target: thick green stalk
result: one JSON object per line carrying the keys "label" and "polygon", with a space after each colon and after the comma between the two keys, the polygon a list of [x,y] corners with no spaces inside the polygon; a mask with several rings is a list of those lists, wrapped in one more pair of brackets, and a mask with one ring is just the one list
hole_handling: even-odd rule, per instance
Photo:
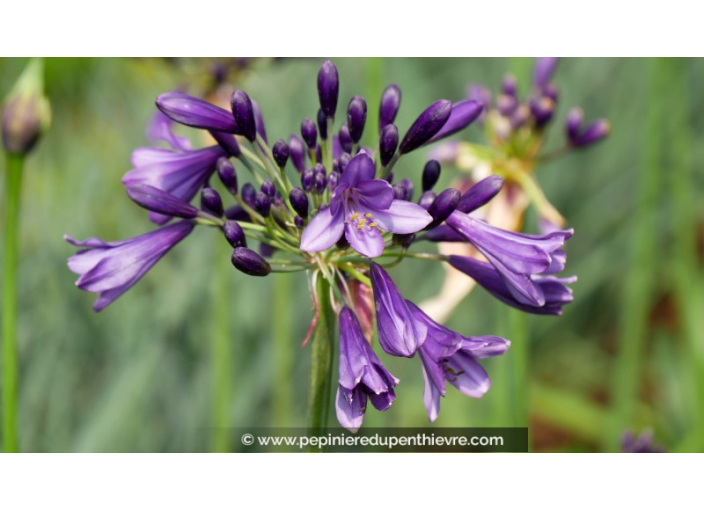
{"label": "thick green stalk", "polygon": [[274,351],[274,388],[272,413],[274,418],[275,427],[287,427],[291,425],[293,395],[291,382],[293,375],[292,351],[294,347],[291,333],[293,329],[292,322],[292,292],[293,276],[281,274],[274,279],[274,295],[273,308],[276,312],[276,319],[273,323]]}
{"label": "thick green stalk", "polygon": [[661,259],[658,253],[657,224],[658,197],[660,192],[663,169],[661,163],[663,148],[662,136],[665,116],[662,98],[667,97],[668,83],[667,73],[662,59],[649,60],[649,90],[646,110],[644,143],[645,149],[641,170],[636,172],[637,180],[636,204],[634,215],[629,269],[625,279],[622,307],[619,314],[617,351],[612,386],[613,404],[611,426],[605,430],[604,447],[607,451],[619,451],[623,431],[634,426],[639,398],[643,345],[648,332],[649,317]]}
{"label": "thick green stalk", "polygon": [[[211,305],[211,326],[212,350],[211,354],[213,381],[212,391],[213,409],[213,433],[211,447],[213,452],[230,452],[230,411],[232,384],[232,343],[230,323],[230,310],[231,302],[229,288],[231,284],[229,265],[217,263],[218,275],[215,279],[213,293],[213,301]],[[219,256],[220,250],[215,250]]]}
{"label": "thick green stalk", "polygon": [[18,452],[17,423],[18,364],[16,331],[17,327],[17,288],[19,215],[21,198],[21,185],[24,157],[15,155],[7,155],[6,191],[6,204],[4,214],[4,236],[2,321],[3,421],[3,436],[4,452]]}
{"label": "thick green stalk", "polygon": [[[320,312],[316,329],[311,345],[311,359],[308,410],[309,410],[308,425],[308,433],[313,434],[322,434],[327,426],[329,409],[331,402],[331,391],[335,330],[335,315],[330,298],[330,283],[320,274],[317,283],[316,290]],[[316,448],[311,451],[321,451]]]}

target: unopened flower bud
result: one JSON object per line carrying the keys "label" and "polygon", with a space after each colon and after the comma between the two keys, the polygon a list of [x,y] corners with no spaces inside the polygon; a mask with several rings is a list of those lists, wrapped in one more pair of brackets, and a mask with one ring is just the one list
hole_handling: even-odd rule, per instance
{"label": "unopened flower bud", "polygon": [[325,61],[320,68],[317,79],[319,100],[321,109],[325,117],[334,118],[338,100],[339,92],[339,78],[338,71],[334,64],[329,61]]}
{"label": "unopened flower bud", "polygon": [[441,171],[441,167],[440,163],[436,160],[430,160],[425,164],[422,176],[422,188],[424,192],[432,189],[438,181]]}
{"label": "unopened flower bud", "polygon": [[388,124],[382,129],[379,141],[379,151],[381,163],[382,166],[386,167],[395,154],[399,141],[399,136],[397,127],[393,124]]}
{"label": "unopened flower bud", "polygon": [[269,196],[271,198],[275,197],[276,192],[276,188],[270,179],[266,179],[262,184],[260,190],[262,192]]}
{"label": "unopened flower bud", "polygon": [[272,149],[272,154],[275,161],[280,169],[285,167],[290,155],[289,147],[283,139],[279,139],[274,145]]}
{"label": "unopened flower bud", "polygon": [[238,185],[236,173],[233,165],[228,157],[221,157],[217,162],[216,166],[218,175],[221,181],[228,191],[234,196],[238,194]]}
{"label": "unopened flower bud", "polygon": [[432,203],[428,209],[428,213],[433,217],[433,221],[426,227],[427,231],[439,225],[447,219],[456,208],[461,197],[460,190],[449,188],[440,193]]}
{"label": "unopened flower bud", "polygon": [[431,190],[428,190],[423,193],[419,199],[418,204],[425,209],[428,210],[436,198],[437,197],[436,193]]}
{"label": "unopened flower bud", "polygon": [[469,213],[483,206],[496,196],[501,189],[504,181],[500,176],[493,175],[484,179],[475,185],[463,194],[455,210],[465,213]]}
{"label": "unopened flower bud", "polygon": [[348,125],[345,122],[340,128],[338,137],[340,145],[345,153],[351,154],[353,147],[353,142],[350,134]]}
{"label": "unopened flower bud", "polygon": [[327,182],[328,190],[332,192],[336,189],[339,184],[340,180],[340,174],[336,172],[332,172],[327,178]]}
{"label": "unopened flower bud", "polygon": [[224,223],[222,229],[225,237],[230,244],[234,248],[241,247],[245,247],[247,246],[245,234],[242,228],[236,221],[229,220]]}
{"label": "unopened flower bud", "polygon": [[255,195],[255,207],[257,211],[265,218],[269,216],[271,209],[271,198],[265,192],[260,192]]}
{"label": "unopened flower bud", "polygon": [[327,119],[322,111],[323,110],[318,110],[317,117],[317,121],[318,131],[320,135],[320,140],[327,140],[328,136],[327,131]]}
{"label": "unopened flower bud", "polygon": [[256,193],[257,193],[254,187],[251,183],[246,183],[241,190],[241,196],[244,202],[252,208],[256,207],[254,202]]}
{"label": "unopened flower bud", "polygon": [[301,177],[301,184],[303,189],[306,193],[311,191],[313,189],[315,182],[315,171],[311,168],[307,168],[302,172]]}
{"label": "unopened flower bud", "polygon": [[215,189],[208,187],[204,187],[201,192],[201,208],[205,211],[217,217],[222,217],[224,213],[223,203],[219,194]]}
{"label": "unopened flower bud", "polygon": [[347,123],[351,139],[353,143],[359,143],[363,133],[366,121],[367,111],[367,105],[365,100],[360,96],[354,96],[349,103],[347,114]]}
{"label": "unopened flower bud", "polygon": [[306,151],[305,146],[303,142],[299,137],[295,135],[291,135],[289,139],[289,151],[291,160],[294,165],[299,172],[303,172],[305,169],[305,159]]}
{"label": "unopened flower bud", "polygon": [[246,274],[253,276],[267,276],[271,271],[271,267],[267,261],[262,256],[247,248],[243,247],[238,247],[234,249],[231,260],[235,268]]}
{"label": "unopened flower bud", "polygon": [[440,100],[429,106],[415,121],[402,140],[399,150],[401,154],[406,154],[420,147],[430,140],[435,134],[439,132],[448,120],[452,111],[452,103],[447,100]]}
{"label": "unopened flower bud", "polygon": [[317,129],[315,123],[307,116],[301,123],[301,135],[308,148],[312,150],[316,148],[317,140]]}
{"label": "unopened flower bud", "polygon": [[156,105],[159,110],[174,121],[187,126],[221,132],[230,133],[235,133],[239,131],[237,122],[231,113],[226,110],[201,99],[179,92],[167,92],[157,97]]}
{"label": "unopened flower bud", "polygon": [[289,199],[292,207],[297,214],[304,219],[308,217],[309,201],[306,193],[300,188],[294,187],[291,191],[289,195]]}
{"label": "unopened flower bud", "polygon": [[236,133],[241,135],[251,142],[255,142],[257,133],[256,122],[252,102],[248,95],[243,90],[235,90],[232,95],[231,100],[231,106],[233,115],[237,124],[237,129]]}
{"label": "unopened flower bud", "polygon": [[379,129],[380,133],[387,125],[394,123],[397,114],[400,106],[401,98],[401,89],[395,84],[390,84],[384,91],[381,98],[379,116]]}
{"label": "unopened flower bud", "polygon": [[222,149],[223,148],[231,157],[239,157],[241,153],[240,147],[235,138],[235,137],[228,133],[216,131],[209,131],[210,135],[215,139]]}
{"label": "unopened flower bud", "polygon": [[582,125],[583,119],[583,111],[579,108],[574,108],[569,111],[567,117],[565,127],[567,135],[570,140],[573,140],[578,137]]}
{"label": "unopened flower bud", "polygon": [[595,143],[605,138],[610,132],[610,123],[604,119],[598,119],[589,125],[583,132],[573,139],[571,140],[571,144],[576,147],[584,147]]}

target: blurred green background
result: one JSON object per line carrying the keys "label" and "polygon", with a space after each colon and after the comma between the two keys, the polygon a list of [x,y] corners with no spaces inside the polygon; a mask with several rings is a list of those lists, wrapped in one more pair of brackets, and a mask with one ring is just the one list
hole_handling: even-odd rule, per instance
{"label": "blurred green background", "polygon": [[[199,228],[146,275],[134,288],[98,315],[90,309],[95,296],[76,289],[65,259],[74,252],[62,237],[120,239],[137,235],[153,228],[142,211],[128,199],[120,182],[134,148],[146,144],[144,132],[158,94],[188,84],[194,94],[201,88],[210,67],[209,61],[50,59],[46,61],[46,91],[53,109],[52,126],[25,167],[22,216],[19,321],[20,384],[19,425],[21,451],[204,451],[227,448],[227,439],[213,427],[305,426],[308,350],[300,346],[312,316],[305,279],[301,274],[256,279],[236,272],[229,262],[231,248],[215,230]],[[623,431],[653,429],[656,442],[670,451],[704,451],[704,245],[702,109],[704,66],[700,60],[562,59],[554,79],[560,90],[559,108],[547,141],[548,150],[563,143],[562,124],[569,107],[582,106],[587,119],[606,116],[612,123],[612,134],[605,142],[537,168],[537,176],[547,195],[577,233],[567,246],[569,273],[578,275],[574,301],[561,317],[528,316],[509,310],[478,288],[454,313],[447,325],[466,335],[501,334],[514,341],[508,355],[485,362],[493,387],[482,400],[473,400],[450,388],[435,426],[501,426],[529,424],[533,451],[619,451]],[[525,95],[532,71],[532,59],[335,59],[341,78],[341,106],[355,93],[368,97],[371,127],[375,124],[380,92],[387,83],[398,82],[404,95],[397,123],[402,132],[423,108],[438,98],[461,99],[469,82],[480,82],[496,90],[504,73],[515,73]],[[232,79],[262,105],[271,141],[297,131],[301,119],[317,112],[316,77],[319,59],[256,60]],[[364,426],[424,426],[428,423],[422,399],[423,383],[419,360],[394,359],[381,353],[382,361],[401,381],[394,406],[387,412],[368,411]],[[436,293],[444,276],[441,266],[420,261],[406,261],[391,272],[405,296],[417,302]],[[0,95],[7,94],[27,61],[3,58],[0,62]],[[419,181],[425,154],[419,152],[404,160],[395,174]],[[483,131],[474,125],[454,138],[483,141]],[[446,165],[442,185],[457,175]],[[213,350],[217,346],[230,355],[214,359]]]}

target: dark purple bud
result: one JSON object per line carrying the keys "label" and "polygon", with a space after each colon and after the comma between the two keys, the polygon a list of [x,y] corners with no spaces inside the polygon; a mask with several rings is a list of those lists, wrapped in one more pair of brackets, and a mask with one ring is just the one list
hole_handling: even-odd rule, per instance
{"label": "dark purple bud", "polygon": [[201,208],[205,211],[217,217],[222,217],[224,213],[223,203],[219,194],[215,189],[208,187],[204,187],[201,192]]}
{"label": "dark purple bud", "polygon": [[514,113],[519,103],[515,97],[503,94],[502,94],[497,97],[496,103],[497,109],[502,116],[509,117]]}
{"label": "dark purple bud", "polygon": [[316,159],[316,161],[322,161],[322,149],[320,145],[318,144],[315,149]]}
{"label": "dark purple bud", "polygon": [[397,127],[393,124],[388,124],[382,129],[379,141],[379,151],[381,163],[383,167],[387,166],[393,157],[398,146],[399,136]]}
{"label": "dark purple bud", "polygon": [[263,192],[258,192],[260,193],[256,193],[254,202],[256,210],[265,218],[269,216],[271,209],[271,201],[270,196]]}
{"label": "dark purple bud", "polygon": [[464,100],[454,104],[449,118],[445,124],[432,138],[428,143],[432,143],[439,140],[447,137],[464,129],[477,119],[482,113],[484,108],[484,104],[480,102],[471,100]]}
{"label": "dark purple bud", "polygon": [[332,172],[327,178],[327,184],[328,188],[331,192],[335,190],[339,184],[340,180],[340,174],[336,172]]}
{"label": "dark purple bud", "polygon": [[273,158],[277,164],[281,169],[285,167],[290,155],[289,147],[283,139],[279,139],[274,145],[272,149]]}
{"label": "dark purple bud", "polygon": [[577,138],[581,129],[582,124],[583,120],[583,111],[579,108],[574,108],[569,111],[567,116],[566,123],[565,127],[567,135],[570,140],[573,140]]}
{"label": "dark purple bud", "polygon": [[291,160],[294,165],[299,172],[303,172],[305,169],[305,159],[306,151],[305,146],[302,140],[296,135],[291,135],[289,139],[289,152]]}
{"label": "dark purple bud", "polygon": [[344,171],[347,167],[352,158],[350,154],[346,153],[343,153],[339,159],[339,163],[340,173],[343,173]]}
{"label": "dark purple bud", "polygon": [[353,143],[359,143],[363,133],[366,121],[367,111],[367,105],[365,100],[360,96],[354,96],[349,103],[347,113],[347,123],[351,139]]}
{"label": "dark purple bud", "polygon": [[272,201],[273,201],[274,206],[279,207],[284,205],[284,201],[282,196],[280,192],[276,190]]}
{"label": "dark purple bud", "polygon": [[317,125],[321,140],[327,140],[328,136],[327,135],[327,119],[324,114],[322,110],[318,110],[317,117]]}
{"label": "dark purple bud", "polygon": [[386,180],[389,184],[393,183],[394,175],[394,174],[395,173],[391,172],[383,179]]}
{"label": "dark purple bud", "polygon": [[535,120],[537,126],[542,127],[550,121],[553,115],[555,107],[555,103],[550,99],[546,97],[542,97],[538,99],[532,99],[530,102],[531,113]]}
{"label": "dark purple bud", "polygon": [[517,94],[517,81],[514,75],[506,75],[503,79],[501,89],[503,94],[515,97]]}
{"label": "dark purple bud", "polygon": [[334,118],[338,100],[339,92],[339,78],[337,69],[333,63],[329,61],[325,61],[319,71],[317,79],[318,91],[321,109],[325,116],[330,118]]}
{"label": "dark purple bud", "polygon": [[547,86],[550,81],[556,67],[558,61],[558,57],[541,57],[536,59],[533,80],[533,87],[541,91]]}
{"label": "dark purple bud", "polygon": [[248,205],[253,208],[255,207],[255,196],[257,192],[254,187],[251,183],[245,183],[241,190],[241,196],[244,202]]}
{"label": "dark purple bud", "polygon": [[608,121],[604,119],[598,119],[588,126],[584,131],[584,132],[571,141],[571,144],[576,147],[582,147],[590,145],[599,141],[606,137],[610,132],[610,125]]}
{"label": "dark purple bud", "polygon": [[251,222],[251,218],[247,212],[237,203],[225,210],[225,217],[229,220],[234,220],[238,221]]}
{"label": "dark purple bud", "polygon": [[234,249],[231,260],[235,268],[246,274],[253,276],[267,276],[271,271],[271,267],[263,257],[250,249],[243,247],[238,247]]}
{"label": "dark purple bud", "polygon": [[303,218],[299,216],[297,216],[294,218],[294,222],[295,226],[299,229],[301,229],[305,226],[305,222]]}
{"label": "dark purple bud", "polygon": [[428,210],[436,198],[437,197],[436,193],[431,190],[428,190],[423,193],[419,199],[418,204],[425,209]]}
{"label": "dark purple bud", "polygon": [[425,164],[422,176],[422,188],[424,192],[429,190],[433,188],[437,182],[439,178],[441,171],[441,167],[440,163],[436,160],[430,160]]}
{"label": "dark purple bud", "polygon": [[492,175],[477,183],[464,194],[457,205],[456,210],[465,213],[469,213],[483,206],[496,196],[503,186],[503,179],[497,175]]}
{"label": "dark purple bud", "polygon": [[452,103],[447,100],[440,100],[429,106],[416,120],[406,134],[403,139],[400,146],[400,154],[406,154],[418,148],[423,145],[435,136],[443,127],[448,120],[452,112]]}
{"label": "dark purple bud", "polygon": [[252,100],[252,103],[254,114],[256,126],[256,130],[260,137],[268,144],[268,140],[264,121],[262,113],[260,107],[256,101]]}
{"label": "dark purple bud", "polygon": [[239,146],[236,140],[231,134],[215,131],[209,131],[210,135],[215,139],[222,149],[223,148],[231,157],[239,157],[241,153]]}
{"label": "dark purple bud", "polygon": [[307,218],[308,216],[309,203],[307,195],[301,188],[294,187],[289,194],[289,198],[291,205],[296,213],[303,218]]}
{"label": "dark purple bud", "polygon": [[262,184],[260,190],[262,192],[269,196],[271,198],[275,197],[276,192],[276,188],[275,186],[270,179],[266,179]]}
{"label": "dark purple bud", "polygon": [[228,191],[234,196],[238,194],[238,185],[236,173],[233,165],[227,157],[222,157],[217,162],[216,166],[218,175],[221,181]]}
{"label": "dark purple bud", "polygon": [[326,170],[324,166],[320,163],[317,163],[314,168],[314,172],[316,175],[321,174],[324,178],[326,175]]}
{"label": "dark purple bud", "polygon": [[240,226],[236,221],[229,220],[224,223],[222,228],[224,233],[225,237],[230,244],[234,248],[241,247],[245,247],[247,246],[245,234],[243,230]]}
{"label": "dark purple bud", "polygon": [[406,196],[405,200],[411,201],[413,197],[414,191],[414,186],[411,180],[407,179],[403,179],[398,183],[406,189]]}
{"label": "dark purple bud", "polygon": [[198,215],[199,211],[194,207],[180,199],[160,189],[144,184],[138,184],[127,188],[127,194],[135,203],[148,210],[156,213],[188,219],[194,218]]}
{"label": "dark purple bud", "polygon": [[315,149],[317,141],[317,129],[315,123],[307,116],[301,123],[301,135],[306,144],[309,149]]}
{"label": "dark purple bud", "polygon": [[332,172],[335,173],[341,174],[342,172],[342,170],[340,168],[340,164],[339,159],[333,159],[333,167]]}
{"label": "dark purple bud", "polygon": [[443,223],[456,208],[461,197],[460,190],[449,188],[440,193],[432,203],[428,209],[428,213],[433,217],[433,221],[426,227],[427,231]]}
{"label": "dark purple bud", "polygon": [[406,193],[407,191],[405,187],[399,183],[396,184],[392,186],[392,187],[394,194],[394,198],[397,200],[406,200]]}
{"label": "dark purple bud", "polygon": [[232,95],[231,100],[231,106],[233,115],[238,127],[236,134],[240,134],[251,142],[255,142],[257,133],[255,117],[252,102],[248,95],[243,90],[235,90]]}
{"label": "dark purple bud", "polygon": [[315,191],[317,194],[321,194],[324,192],[327,182],[326,174],[322,173],[315,172],[315,178],[314,183]]}
{"label": "dark purple bud", "polygon": [[384,91],[381,98],[379,116],[379,129],[380,133],[387,125],[394,123],[396,116],[398,112],[401,100],[401,89],[395,84],[390,84]]}
{"label": "dark purple bud", "polygon": [[348,126],[345,122],[340,128],[338,137],[340,145],[345,153],[351,154],[353,147],[353,142],[349,130]]}
{"label": "dark purple bud", "polygon": [[460,234],[451,227],[447,225],[441,225],[428,231],[424,236],[425,239],[432,242],[454,242],[467,243],[466,238]]}
{"label": "dark purple bud", "polygon": [[311,168],[307,168],[302,172],[301,177],[301,183],[302,187],[305,192],[309,192],[313,189],[315,182],[315,171]]}
{"label": "dark purple bud", "polygon": [[224,109],[192,96],[178,92],[168,92],[157,97],[156,104],[160,111],[173,120],[181,124],[197,128],[230,133],[235,133],[239,131],[237,123],[232,114]]}

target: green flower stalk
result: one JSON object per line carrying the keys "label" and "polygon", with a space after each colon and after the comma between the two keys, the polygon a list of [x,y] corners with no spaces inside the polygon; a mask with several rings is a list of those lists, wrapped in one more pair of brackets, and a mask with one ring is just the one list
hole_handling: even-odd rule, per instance
{"label": "green flower stalk", "polygon": [[5,452],[18,452],[17,423],[18,364],[16,335],[17,327],[17,282],[18,260],[19,220],[21,201],[21,183],[25,157],[32,151],[41,135],[47,129],[50,119],[50,110],[48,101],[43,95],[42,60],[31,60],[5,103],[2,115],[2,135],[3,145],[7,154],[4,221],[3,259],[2,330],[2,367],[3,387],[2,394],[3,416],[3,443]]}

